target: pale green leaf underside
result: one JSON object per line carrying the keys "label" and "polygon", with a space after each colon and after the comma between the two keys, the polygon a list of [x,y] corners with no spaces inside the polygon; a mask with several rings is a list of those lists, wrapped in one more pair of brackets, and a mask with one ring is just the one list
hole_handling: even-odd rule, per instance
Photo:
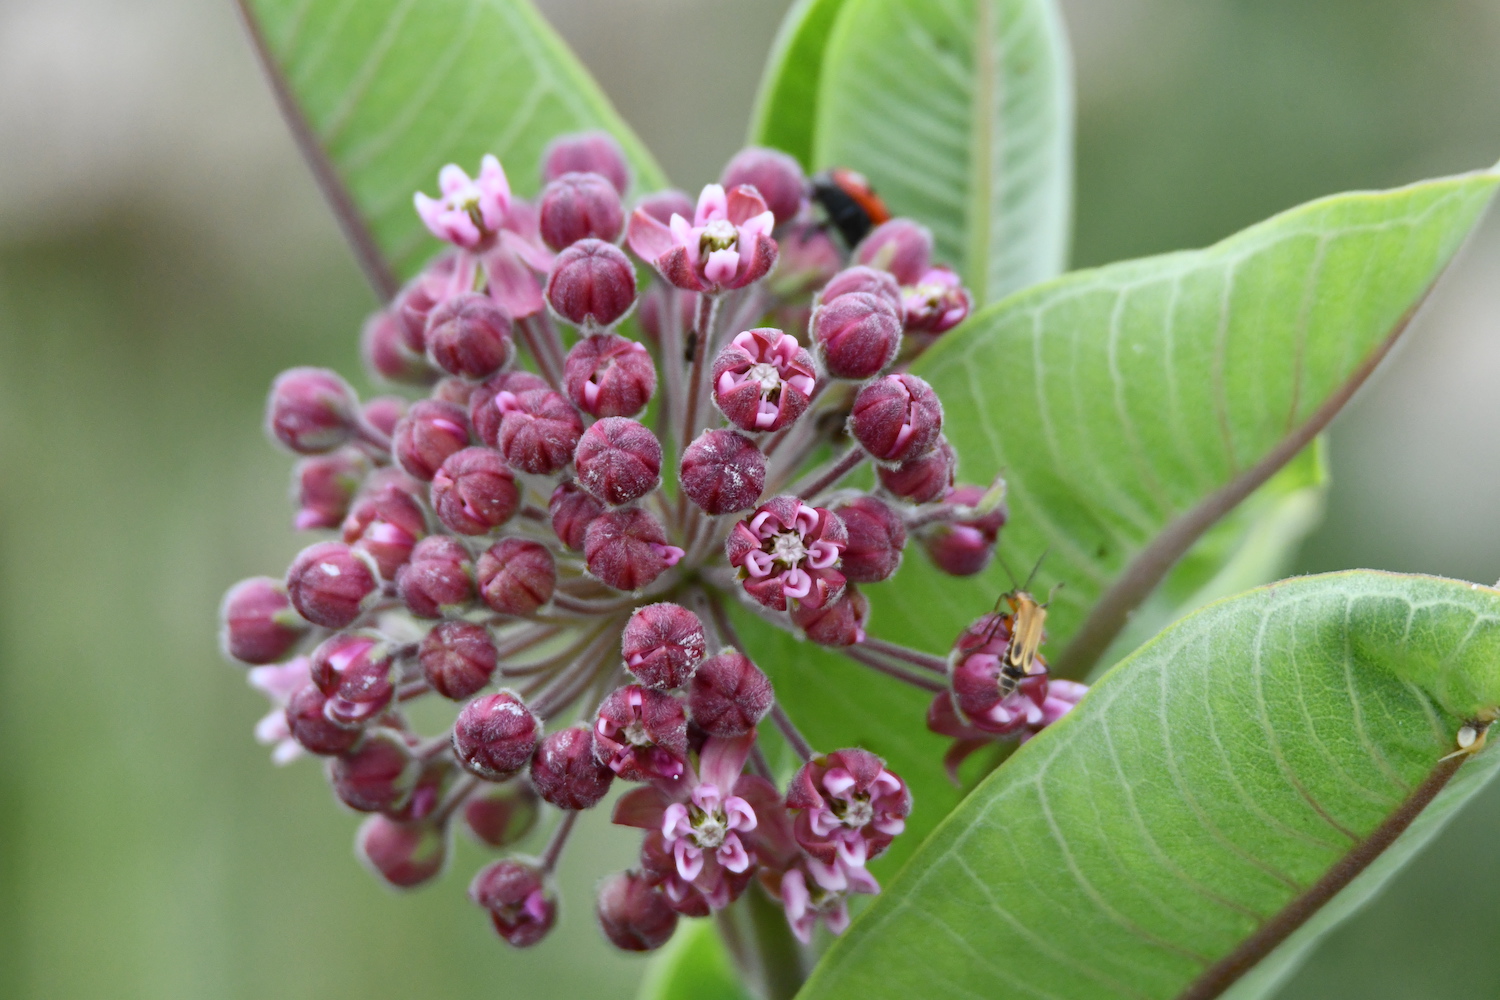
{"label": "pale green leaf underside", "polygon": [[666,184],[660,169],[567,47],[527,0],[245,0],[278,72],[364,220],[375,243],[398,277],[410,274],[439,247],[421,225],[411,205],[414,190],[435,193],[437,170],[452,161],[473,172],[484,152],[501,158],[514,188],[527,196],[538,189],[540,153],[555,134],[603,128],[618,136],[634,168],[638,184],[650,189]]}
{"label": "pale green leaf underside", "polygon": [[813,157],[816,166],[847,166],[864,173],[895,214],[912,217],[933,228],[939,259],[958,268],[981,305],[1061,272],[1069,243],[1072,173],[1072,99],[1069,55],[1060,16],[1050,0],[846,0],[822,64]]}
{"label": "pale green leaf underside", "polygon": [[815,121],[823,58],[830,33],[845,0],[798,0],[786,14],[770,52],[752,113],[749,140],[753,144],[778,148],[795,156],[807,170],[812,168]]}
{"label": "pale green leaf underside", "polygon": [[[1500,592],[1440,579],[1358,571],[1289,581],[1212,605],[1167,630],[1112,670],[1069,717],[1020,750],[945,821],[877,902],[832,949],[802,994],[805,999],[898,997],[1170,998],[1181,993],[1303,894],[1400,809],[1450,750],[1463,719],[1500,703]],[[1447,811],[1491,774],[1500,758],[1491,752],[1468,764],[1432,808]],[[1417,829],[1387,852],[1387,870],[1430,830]]]}

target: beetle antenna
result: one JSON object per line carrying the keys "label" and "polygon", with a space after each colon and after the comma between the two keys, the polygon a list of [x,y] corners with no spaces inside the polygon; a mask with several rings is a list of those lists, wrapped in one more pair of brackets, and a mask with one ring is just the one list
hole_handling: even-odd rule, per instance
{"label": "beetle antenna", "polygon": [[1019,589],[1029,592],[1030,586],[1043,562],[1050,551],[1050,545],[1039,557],[1036,563],[1027,578],[1024,586]]}
{"label": "beetle antenna", "polygon": [[1012,584],[1013,592],[1022,590],[1021,585],[1017,582],[1017,578],[999,552],[997,550],[996,557],[1006,574]]}

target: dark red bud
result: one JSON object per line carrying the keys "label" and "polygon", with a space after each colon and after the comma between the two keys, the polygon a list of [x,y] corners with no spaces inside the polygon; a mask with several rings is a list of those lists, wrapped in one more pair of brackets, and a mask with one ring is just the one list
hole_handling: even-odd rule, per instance
{"label": "dark red bud", "polygon": [[292,451],[303,454],[318,454],[331,451],[347,441],[356,424],[358,402],[354,392],[337,373],[324,369],[304,367],[287,370],[276,377],[268,398],[266,417],[267,431],[280,443]]}
{"label": "dark red bud", "polygon": [[412,476],[425,482],[430,481],[447,457],[470,445],[466,412],[456,404],[436,399],[418,401],[398,424],[393,435],[393,452],[401,467]]}
{"label": "dark red bud", "polygon": [[391,680],[393,661],[388,647],[377,636],[360,632],[334,634],[315,649],[310,659],[310,678],[328,698],[323,714],[334,724],[357,729],[383,712],[394,697],[394,687]]}
{"label": "dark red bud", "polygon": [[898,314],[902,311],[904,302],[900,286],[892,275],[885,271],[863,266],[854,266],[839,272],[832,277],[819,294],[820,301],[827,302],[842,295],[854,292],[861,292],[875,295],[887,301]]}
{"label": "dark red bud", "polygon": [[388,730],[378,729],[369,733],[356,750],[329,762],[328,777],[338,798],[352,809],[363,812],[384,812],[398,809],[405,803],[415,786],[420,773],[420,765],[404,741]]}
{"label": "dark red bud", "polygon": [[539,743],[531,764],[531,781],[543,800],[561,809],[582,811],[595,805],[607,794],[615,773],[595,757],[591,731],[581,726],[572,726],[549,734]]}
{"label": "dark red bud", "polygon": [[849,646],[864,641],[865,627],[869,616],[869,601],[851,583],[839,599],[816,608],[803,604],[792,610],[791,615],[794,624],[803,630],[809,640],[824,646],[837,647]]}
{"label": "dark red bud", "polygon": [[431,381],[435,373],[424,355],[412,352],[405,342],[404,322],[391,312],[382,311],[371,315],[366,322],[361,337],[361,356],[367,370],[376,379],[402,384],[421,385]]}
{"label": "dark red bud", "polygon": [[571,482],[564,482],[555,489],[549,501],[549,512],[553,529],[560,541],[572,551],[581,552],[584,546],[585,533],[590,522],[604,512],[604,504]]}
{"label": "dark red bud", "polygon": [[268,577],[255,577],[236,583],[226,594],[220,607],[221,629],[221,647],[225,655],[248,664],[267,664],[281,660],[307,631],[307,623],[293,608],[283,583]]}
{"label": "dark red bud", "polygon": [[396,470],[382,470],[372,481],[363,495],[356,501],[342,527],[344,541],[372,558],[384,580],[394,580],[401,566],[408,561],[418,540],[426,534],[426,519],[422,505],[416,496],[416,484]]}
{"label": "dark red bud", "polygon": [[361,407],[364,421],[388,437],[392,435],[398,422],[407,413],[408,401],[398,396],[379,396],[368,401]]}
{"label": "dark red bud", "polygon": [[937,394],[924,380],[912,375],[897,374],[887,376],[862,388],[854,400],[849,421],[850,431],[857,441],[877,460],[900,463],[920,457],[930,449],[941,431],[942,409]]}
{"label": "dark red bud", "polygon": [[428,317],[433,310],[452,293],[455,287],[460,254],[453,252],[439,256],[397,293],[390,310],[399,321],[404,343],[409,353],[426,358],[425,334]]}
{"label": "dark red bud", "polygon": [[599,891],[596,913],[603,932],[615,946],[627,951],[640,952],[652,951],[666,943],[675,932],[678,916],[660,890],[635,873],[624,872],[612,876],[603,883]]}
{"label": "dark red bud", "polygon": [[499,613],[519,617],[529,616],[551,599],[556,583],[555,562],[550,552],[538,542],[507,537],[498,542],[480,556],[477,566],[480,596],[489,607]]}
{"label": "dark red bud", "polygon": [[468,800],[464,808],[465,824],[473,836],[481,843],[494,848],[506,847],[523,839],[534,826],[539,814],[537,794],[528,786],[520,782],[502,787],[486,789]]}
{"label": "dark red bud", "polygon": [[769,711],[774,701],[774,693],[770,679],[747,657],[735,649],[727,649],[701,662],[693,678],[689,698],[689,708],[695,723],[711,736],[729,738],[750,732]]}
{"label": "dark red bud", "polygon": [[858,264],[890,272],[899,285],[915,285],[930,268],[934,237],[929,229],[908,218],[895,218],[887,221],[870,232],[855,250],[854,257]]}
{"label": "dark red bud", "polygon": [[873,377],[891,363],[899,347],[902,330],[902,313],[883,298],[865,292],[851,292],[823,301],[813,314],[812,332],[825,368],[835,378],[861,380]]}
{"label": "dark red bud", "polygon": [[294,739],[307,751],[316,755],[331,756],[345,753],[357,743],[363,734],[361,730],[341,727],[328,720],[324,710],[327,699],[315,684],[309,683],[290,698],[285,711],[287,725]]}
{"label": "dark red bud", "polygon": [[952,485],[957,464],[957,455],[944,436],[940,434],[934,445],[926,454],[895,466],[879,465],[876,471],[882,485],[894,495],[915,503],[928,503],[941,498]]}
{"label": "dark red bud", "polygon": [[539,198],[539,231],[542,239],[553,251],[560,251],[581,239],[592,238],[614,243],[624,229],[624,215],[619,193],[609,180],[596,173],[570,172],[558,176],[547,184]]}
{"label": "dark red bud", "polygon": [[638,421],[623,417],[607,417],[596,422],[583,434],[575,451],[574,459],[579,485],[607,504],[619,506],[643,497],[660,483],[662,447],[652,432]]}
{"label": "dark red bud", "polygon": [[330,454],[302,459],[294,469],[294,494],[298,509],[294,523],[298,530],[337,528],[348,512],[351,502],[371,469],[370,461],[361,452],[346,448]]}
{"label": "dark red bud", "polygon": [[474,563],[468,550],[453,539],[443,536],[432,536],[419,543],[412,552],[411,560],[399,570],[396,582],[402,601],[414,615],[424,618],[452,617],[462,613],[475,597]]}
{"label": "dark red bud", "polygon": [[498,452],[486,447],[470,447],[454,453],[446,459],[433,478],[430,495],[432,506],[441,522],[456,533],[468,535],[485,534],[505,523],[514,515],[520,504],[520,494],[511,472]]}
{"label": "dark red bud", "polygon": [[706,638],[702,622],[692,611],[669,601],[640,607],[632,613],[622,633],[622,653],[627,668],[644,686],[666,690],[676,689],[687,683],[706,652]]}
{"label": "dark red bud", "polygon": [[541,731],[541,722],[514,693],[502,691],[472,700],[460,712],[453,727],[453,747],[458,760],[471,772],[486,780],[499,781],[512,776],[527,764],[536,748]]}
{"label": "dark red bud", "polygon": [[540,870],[519,860],[505,859],[481,869],[470,884],[469,896],[475,903],[489,911],[495,931],[510,945],[520,948],[535,945],[551,930],[556,918],[556,904]]}
{"label": "dark red bud", "polygon": [[[489,296],[471,292],[455,296],[434,309],[428,317],[425,339],[429,357],[436,365],[452,375],[475,380],[485,378],[510,362],[514,351],[511,336],[511,317]],[[467,402],[467,389],[463,401]]]}
{"label": "dark red bud", "polygon": [[[992,556],[999,532],[1007,520],[1008,511],[1002,503],[987,515],[969,520],[936,523],[925,528],[918,534],[924,548],[935,565],[944,572],[956,576],[967,576],[979,573],[987,566]],[[981,486],[965,485],[951,489],[944,499],[946,503],[971,507],[979,503],[985,492]]]}
{"label": "dark red bud", "polygon": [[622,591],[634,591],[648,585],[682,556],[681,550],[668,546],[664,527],[655,516],[641,508],[623,508],[603,513],[589,523],[584,535],[584,555],[589,572],[608,585]]}
{"label": "dark red bud", "polygon": [[497,443],[508,464],[519,470],[539,475],[550,475],[564,468],[572,458],[583,429],[581,417],[564,396],[552,390],[533,389],[515,393],[503,389],[496,397],[502,417]]}
{"label": "dark red bud", "polygon": [[607,178],[618,194],[623,196],[629,185],[630,174],[626,159],[618,143],[608,132],[590,131],[559,136],[550,143],[543,156],[543,182],[553,181],[568,173],[593,173]]}
{"label": "dark red bud", "polygon": [[525,371],[510,371],[497,374],[470,390],[467,405],[474,434],[484,445],[496,446],[501,424],[502,416],[496,404],[496,398],[501,391],[509,391],[515,395],[532,390],[545,390],[549,387],[541,377]]}
{"label": "dark red bud", "polygon": [[761,147],[751,147],[742,150],[731,159],[724,169],[720,182],[727,192],[740,185],[748,185],[756,188],[769,210],[773,212],[777,226],[787,222],[798,214],[803,204],[807,187],[807,180],[797,160],[789,155],[777,150]]}
{"label": "dark red bud", "polygon": [[462,700],[475,694],[488,684],[497,666],[497,651],[489,631],[481,625],[459,621],[449,621],[436,625],[421,642],[418,657],[423,673],[431,687],[444,697],[454,700]]}
{"label": "dark red bud", "polygon": [[849,541],[841,557],[840,570],[850,582],[869,583],[887,579],[898,570],[907,538],[906,529],[899,515],[886,504],[873,496],[860,496],[835,509],[847,528]]}
{"label": "dark red bud", "polygon": [[684,192],[672,188],[646,194],[638,200],[635,207],[665,225],[670,224],[670,219],[673,214],[681,215],[684,219],[690,220],[694,217],[695,207],[692,199]]}
{"label": "dark red bud", "polygon": [[292,562],[286,578],[286,591],[293,606],[307,621],[332,629],[344,629],[359,616],[366,602],[377,590],[376,570],[372,563],[346,545],[338,542],[323,542],[303,549]]}
{"label": "dark red bud", "polygon": [[595,417],[632,416],[644,409],[656,388],[657,376],[653,360],[644,345],[613,333],[601,333],[582,338],[570,351],[565,361],[564,384],[568,395],[578,408]]}
{"label": "dark red bud", "polygon": [[679,473],[681,488],[694,504],[712,516],[748,510],[754,507],[764,489],[766,473],[766,458],[752,441],[738,432],[724,429],[705,431],[684,450]]}
{"label": "dark red bud", "polygon": [[431,880],[441,873],[446,863],[448,834],[445,828],[428,823],[401,823],[379,814],[369,817],[362,823],[356,835],[356,855],[373,874],[395,888],[402,889],[414,888]]}
{"label": "dark red bud", "polygon": [[546,300],[559,317],[575,325],[610,326],[626,315],[635,301],[636,281],[634,268],[624,253],[611,243],[595,239],[585,239],[571,245],[558,254],[550,273],[546,289]]}

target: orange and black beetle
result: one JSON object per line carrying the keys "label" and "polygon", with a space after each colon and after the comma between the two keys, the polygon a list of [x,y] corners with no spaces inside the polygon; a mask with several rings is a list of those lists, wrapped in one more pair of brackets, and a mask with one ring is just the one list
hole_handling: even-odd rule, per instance
{"label": "orange and black beetle", "polygon": [[840,234],[851,249],[861,241],[871,228],[890,219],[890,214],[884,203],[861,174],[845,168],[834,168],[817,174],[811,179],[812,197],[823,208],[829,222]]}

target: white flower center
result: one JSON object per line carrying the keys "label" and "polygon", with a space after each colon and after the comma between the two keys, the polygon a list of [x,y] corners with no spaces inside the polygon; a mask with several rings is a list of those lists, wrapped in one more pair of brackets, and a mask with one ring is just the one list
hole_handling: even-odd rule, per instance
{"label": "white flower center", "polygon": [[770,552],[776,560],[788,566],[795,566],[804,560],[807,556],[807,549],[800,533],[793,531],[787,531],[776,534],[772,540],[772,547]]}
{"label": "white flower center", "polygon": [[712,221],[705,226],[701,238],[700,243],[702,250],[710,252],[714,251],[734,248],[737,244],[738,232],[735,226],[727,220],[722,219]]}
{"label": "white flower center", "polygon": [[845,826],[856,828],[868,825],[873,820],[873,808],[868,799],[860,797],[848,802],[843,811],[841,819]]}
{"label": "white flower center", "polygon": [[622,733],[626,742],[634,746],[648,746],[652,741],[642,721],[636,718],[627,724]]}
{"label": "white flower center", "polygon": [[746,373],[746,379],[760,383],[762,393],[769,394],[780,388],[782,381],[779,371],[772,363],[762,362],[752,366]]}
{"label": "white flower center", "polygon": [[712,812],[704,812],[695,818],[693,840],[699,848],[706,850],[716,849],[722,845],[728,833],[727,819],[722,811],[717,810]]}

